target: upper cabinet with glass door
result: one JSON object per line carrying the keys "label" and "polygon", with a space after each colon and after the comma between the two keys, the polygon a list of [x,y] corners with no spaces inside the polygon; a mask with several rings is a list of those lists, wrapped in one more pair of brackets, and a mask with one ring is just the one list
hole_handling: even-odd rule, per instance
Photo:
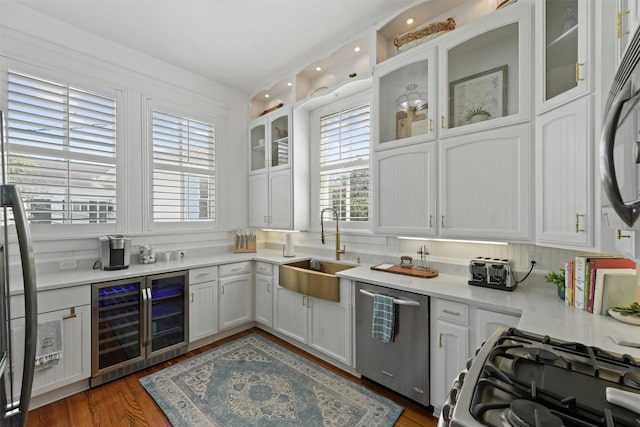
{"label": "upper cabinet with glass door", "polygon": [[538,113],[547,111],[589,92],[592,88],[594,77],[593,57],[592,24],[590,18],[592,14],[593,4],[592,0],[541,0],[535,2],[536,12],[536,63],[538,67],[536,75],[536,109]]}
{"label": "upper cabinet with glass door", "polygon": [[616,66],[622,58],[626,47],[633,35],[636,28],[640,22],[640,0],[616,0],[617,7],[616,14]]}
{"label": "upper cabinet with glass door", "polygon": [[377,142],[376,149],[392,148],[413,143],[434,140],[436,135],[434,123],[436,99],[435,56],[434,47],[417,47],[410,55],[394,58],[376,68],[374,105],[376,109],[378,137],[373,139]]}
{"label": "upper cabinet with glass door", "polygon": [[518,2],[498,10],[476,21],[473,25],[463,27],[453,32],[440,44],[438,65],[439,87],[438,106],[440,137],[446,137],[530,120],[531,112],[530,102],[532,73],[531,54],[532,48],[531,27],[532,6],[531,2]]}
{"label": "upper cabinet with glass door", "polygon": [[289,166],[290,143],[290,124],[291,108],[283,108],[268,114],[268,116],[254,120],[250,125],[249,129],[250,151],[250,173],[259,173],[274,168]]}
{"label": "upper cabinet with glass door", "polygon": [[249,131],[250,149],[250,172],[252,173],[265,171],[267,166],[268,157],[267,144],[266,119],[261,118],[253,121],[250,125]]}

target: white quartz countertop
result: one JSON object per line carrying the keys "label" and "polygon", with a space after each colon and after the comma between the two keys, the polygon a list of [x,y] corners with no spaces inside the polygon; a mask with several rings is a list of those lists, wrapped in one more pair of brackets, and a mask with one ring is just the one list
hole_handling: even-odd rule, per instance
{"label": "white quartz countertop", "polygon": [[[280,263],[306,259],[311,255],[298,256],[293,258],[284,258],[280,251],[268,250],[259,253],[219,253],[195,257],[186,257],[182,260],[176,261],[158,262],[150,264],[131,264],[127,269],[106,271],[99,269],[87,269],[67,270],[52,272],[43,272],[36,270],[37,291],[43,291],[122,279],[185,270],[202,267],[246,261],[263,261],[273,263]],[[18,267],[10,269],[11,295],[23,294],[22,275]]]}
{"label": "white quartz countertop", "polygon": [[[356,267],[337,273],[340,277],[455,301],[469,303],[476,306],[522,316],[518,328],[531,332],[567,341],[573,341],[622,354],[629,354],[640,359],[640,348],[616,345],[608,335],[618,336],[629,341],[640,342],[640,326],[621,323],[608,316],[596,315],[567,306],[558,298],[555,287],[524,282],[512,292],[490,289],[468,285],[466,276],[442,274],[435,278],[426,279],[372,270],[368,264],[357,265],[347,262]],[[94,270],[73,270],[50,273],[36,272],[38,292],[134,277],[244,261],[263,261],[277,264],[310,258],[312,254],[304,254],[291,258],[285,258],[279,250],[261,250],[256,253],[219,253],[196,257],[187,257],[180,261],[159,262],[152,264],[133,264],[128,269],[112,271]],[[11,268],[11,295],[23,294],[21,275],[19,271]]]}
{"label": "white quartz countertop", "polygon": [[372,270],[365,265],[337,273],[340,277],[427,295],[434,297],[473,304],[473,305],[507,313],[517,314],[521,316],[518,328],[531,332],[567,341],[572,341],[622,354],[628,354],[640,359],[640,348],[617,345],[610,339],[609,335],[618,336],[628,341],[640,342],[640,326],[622,323],[609,316],[596,315],[566,305],[564,301],[559,299],[555,287],[544,285],[528,285],[526,281],[521,284],[512,292],[498,290],[468,285],[466,277],[441,274],[437,278],[426,279]]}

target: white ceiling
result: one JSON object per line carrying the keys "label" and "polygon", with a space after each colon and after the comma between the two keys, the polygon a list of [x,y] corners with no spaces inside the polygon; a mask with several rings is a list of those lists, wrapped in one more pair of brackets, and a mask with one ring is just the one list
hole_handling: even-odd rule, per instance
{"label": "white ceiling", "polygon": [[201,75],[251,95],[298,70],[311,61],[325,57],[354,37],[360,36],[376,23],[382,23],[413,4],[416,0],[17,0],[20,4],[102,37]]}

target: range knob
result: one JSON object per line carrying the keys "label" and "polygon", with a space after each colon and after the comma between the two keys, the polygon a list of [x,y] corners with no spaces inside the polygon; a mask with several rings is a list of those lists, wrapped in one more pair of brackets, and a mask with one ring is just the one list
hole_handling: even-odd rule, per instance
{"label": "range knob", "polygon": [[466,375],[467,371],[462,371],[458,376],[458,380],[461,386],[463,385]]}
{"label": "range knob", "polygon": [[467,370],[469,370],[471,367],[474,360],[474,359],[475,358],[471,357],[467,360],[466,365]]}
{"label": "range knob", "polygon": [[458,395],[459,393],[459,389],[455,388],[453,388],[450,390],[449,397],[449,401],[453,404],[455,405],[457,402]]}
{"label": "range knob", "polygon": [[446,403],[443,406],[441,415],[443,419],[446,423],[448,426],[451,420],[451,417],[453,410],[452,404]]}

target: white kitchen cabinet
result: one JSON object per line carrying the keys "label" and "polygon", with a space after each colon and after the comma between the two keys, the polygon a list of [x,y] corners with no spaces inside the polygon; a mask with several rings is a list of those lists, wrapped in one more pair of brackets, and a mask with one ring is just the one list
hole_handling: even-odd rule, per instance
{"label": "white kitchen cabinet", "polygon": [[532,2],[518,2],[493,12],[469,25],[464,25],[452,32],[438,45],[438,122],[440,138],[474,132],[531,120],[532,72]]}
{"label": "white kitchen cabinet", "polygon": [[[436,128],[434,124],[437,103],[435,53],[435,47],[422,46],[413,49],[405,55],[396,57],[376,67],[374,86],[373,111],[377,125],[373,139],[376,143],[374,147],[376,151],[429,141],[433,141],[436,137]],[[404,99],[405,105],[400,104]]]}
{"label": "white kitchen cabinet", "polygon": [[307,297],[307,304],[309,315],[308,344],[313,348],[347,365],[351,365],[352,360],[351,341],[351,330],[352,326],[351,317],[351,308],[349,302],[344,299],[349,300],[349,292],[342,292],[349,288],[346,281],[341,281],[341,302],[335,302],[317,298]]}
{"label": "white kitchen cabinet", "polygon": [[468,324],[468,318],[469,308],[467,304],[439,299],[431,297],[431,311],[432,315],[431,330],[431,402],[439,414],[454,380],[464,367],[466,362],[470,355],[470,328]]}
{"label": "white kitchen cabinet", "polygon": [[[74,287],[38,293],[38,323],[41,324],[52,321],[62,320],[62,355],[58,363],[48,368],[36,371],[33,379],[32,398],[89,378],[91,374],[91,320],[90,285],[78,287]],[[14,385],[19,391],[23,368],[25,327],[24,306],[24,298],[22,294],[11,298],[11,321],[12,339],[14,343],[12,357],[14,372]]]}
{"label": "white kitchen cabinet", "polygon": [[252,227],[282,229],[290,229],[292,222],[292,203],[291,180],[291,169],[283,169],[278,171],[266,172],[249,176],[249,195],[251,204],[249,215],[249,222]]}
{"label": "white kitchen cabinet", "polygon": [[[300,143],[293,147],[294,137],[292,131],[292,109],[282,108],[251,122],[249,129],[250,157],[249,196],[249,225],[256,228],[291,229],[308,229],[308,177],[300,172],[308,170],[308,147],[304,146],[305,138],[300,134]],[[304,115],[299,119],[304,125]]]}
{"label": "white kitchen cabinet", "polygon": [[[608,230],[609,232],[614,234],[614,244],[616,253],[632,259],[640,259],[640,239],[638,239],[637,231],[617,228],[612,230]],[[616,218],[616,223],[620,223],[622,221]]]}
{"label": "white kitchen cabinet", "polygon": [[536,73],[536,112],[542,113],[592,91],[595,79],[593,37],[593,0],[544,0],[535,1],[536,43],[535,55],[537,68]]}
{"label": "white kitchen cabinet", "polygon": [[475,341],[471,348],[480,348],[484,343],[498,328],[503,327],[511,328],[512,327],[517,327],[520,320],[520,316],[516,315],[497,312],[485,309],[478,308],[474,310],[475,312],[475,320],[474,324],[475,332]]}
{"label": "white kitchen cabinet", "polygon": [[533,154],[531,126],[524,124],[459,136],[440,141],[439,154],[439,224],[441,236],[457,238],[476,238],[493,240],[526,241],[531,239],[533,223],[531,201],[533,197]]}
{"label": "white kitchen cabinet", "polygon": [[247,323],[252,322],[253,292],[250,262],[241,262],[239,263],[227,264],[219,266],[218,295],[218,303],[219,315],[218,319],[219,329],[222,330]]}
{"label": "white kitchen cabinet", "polygon": [[592,246],[594,239],[593,160],[592,97],[586,96],[536,117],[536,242],[542,245],[582,248]]}
{"label": "white kitchen cabinet", "polygon": [[280,286],[276,286],[274,325],[275,330],[318,351],[323,353],[338,361],[348,365],[352,365],[352,332],[350,281],[341,280],[340,287],[340,302],[335,302],[309,296],[294,292]]}
{"label": "white kitchen cabinet", "polygon": [[485,307],[480,308],[471,304],[431,297],[431,400],[434,407],[434,414],[439,414],[453,382],[465,367],[467,361],[474,351],[478,348],[500,327],[517,327],[521,316],[491,310]]}
{"label": "white kitchen cabinet", "polygon": [[256,262],[255,289],[255,321],[271,328],[273,327],[273,287],[274,279],[273,274],[277,274],[277,269],[273,269],[273,267],[270,263],[262,262]]}
{"label": "white kitchen cabinet", "polygon": [[274,318],[274,329],[279,332],[295,340],[303,343],[307,343],[308,329],[308,312],[306,300],[308,297],[306,296],[277,285],[276,288]]}
{"label": "white kitchen cabinet", "polygon": [[436,167],[436,142],[419,144],[386,150],[374,153],[375,171],[374,176],[377,214],[375,218],[375,232],[383,234],[414,235],[433,236],[437,234],[437,217],[436,202],[437,198]]}
{"label": "white kitchen cabinet", "polygon": [[217,266],[199,268],[190,270],[189,275],[189,341],[190,343],[211,336],[217,332],[218,328],[218,297]]}
{"label": "white kitchen cabinet", "polygon": [[616,62],[618,63],[622,58],[625,49],[632,37],[636,28],[640,22],[640,0],[616,0],[616,4],[617,8],[616,13],[615,33],[616,41]]}

